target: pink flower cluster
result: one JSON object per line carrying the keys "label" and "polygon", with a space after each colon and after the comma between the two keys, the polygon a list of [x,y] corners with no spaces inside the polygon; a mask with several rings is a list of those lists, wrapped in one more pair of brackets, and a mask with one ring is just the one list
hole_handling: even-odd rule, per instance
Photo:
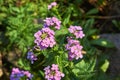
{"label": "pink flower cluster", "polygon": [[45,24],[44,23],[45,27],[55,26],[55,27],[57,30],[60,29],[61,23],[62,22],[55,17],[50,17],[52,18],[47,18],[44,20]]}
{"label": "pink flower cluster", "polygon": [[45,72],[45,79],[50,80],[61,80],[61,77],[64,77],[64,74],[63,73],[59,71],[58,65],[54,64],[52,64],[52,67],[48,66],[44,68]]}
{"label": "pink flower cluster", "polygon": [[69,30],[71,34],[72,32],[76,37],[77,38],[83,38],[85,35],[83,32],[81,27],[79,26],[69,26],[71,27],[67,30]]}
{"label": "pink flower cluster", "polygon": [[54,35],[55,35],[54,31],[47,27],[45,28],[43,28],[34,34],[35,39],[36,38],[34,42],[38,45],[36,46],[40,46],[41,51],[43,49],[45,49],[49,47],[53,47],[56,43],[55,38],[54,40]]}
{"label": "pink flower cluster", "polygon": [[66,44],[65,48],[66,46],[66,50],[70,51],[68,53],[68,58],[69,60],[73,60],[75,57],[76,60],[83,57],[82,52],[82,48],[84,48],[80,45],[78,40],[74,40],[70,38],[68,38],[68,44]]}
{"label": "pink flower cluster", "polygon": [[57,3],[56,2],[52,2],[49,6],[48,4],[48,10],[57,5]]}
{"label": "pink flower cluster", "polygon": [[31,80],[33,76],[29,71],[25,71],[21,70],[18,68],[14,68],[13,67],[12,72],[10,76],[10,80],[21,80],[19,79],[25,76],[27,77],[27,80]]}

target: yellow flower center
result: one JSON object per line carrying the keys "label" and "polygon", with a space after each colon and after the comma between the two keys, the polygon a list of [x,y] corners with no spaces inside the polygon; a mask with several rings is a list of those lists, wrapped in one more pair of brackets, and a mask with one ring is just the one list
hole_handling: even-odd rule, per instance
{"label": "yellow flower center", "polygon": [[46,32],[45,34],[44,32],[41,36],[42,39],[45,39],[47,36]]}

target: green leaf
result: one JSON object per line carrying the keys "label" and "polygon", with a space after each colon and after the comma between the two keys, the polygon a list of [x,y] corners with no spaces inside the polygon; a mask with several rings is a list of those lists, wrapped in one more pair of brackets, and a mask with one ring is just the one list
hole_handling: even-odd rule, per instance
{"label": "green leaf", "polygon": [[20,67],[26,70],[30,70],[30,66],[29,63],[28,63],[24,60],[23,59],[19,59],[18,63],[19,67]]}
{"label": "green leaf", "polygon": [[78,70],[79,68],[80,73],[83,72],[83,73],[86,72],[92,72],[94,69],[96,62],[96,58],[92,59],[91,60],[91,61],[86,62],[83,60],[82,60],[78,63],[75,65],[75,69],[73,69],[73,72],[77,73],[75,72],[77,68]]}
{"label": "green leaf", "polygon": [[106,72],[109,66],[109,61],[107,60],[106,59],[104,63],[101,67],[102,71],[105,72]]}
{"label": "green leaf", "polygon": [[43,50],[42,53],[47,59],[49,56],[47,52],[48,51]]}
{"label": "green leaf", "polygon": [[96,58],[94,57],[95,58],[91,58],[90,61],[81,60],[81,61],[76,64],[75,65],[75,66],[72,70],[73,73],[78,77],[80,78],[78,79],[88,79],[94,75],[94,72],[93,74],[96,62]]}
{"label": "green leaf", "polygon": [[43,79],[44,79],[44,75],[43,71],[39,70],[39,76]]}
{"label": "green leaf", "polygon": [[22,59],[19,59],[18,63],[20,66],[24,66]]}
{"label": "green leaf", "polygon": [[94,19],[89,19],[84,23],[84,27],[83,27],[85,34],[88,34],[88,31],[91,30],[95,21]]}
{"label": "green leaf", "polygon": [[68,34],[68,30],[65,26],[64,28],[62,28],[59,30],[57,30],[55,36],[58,36]]}
{"label": "green leaf", "polygon": [[118,24],[116,20],[112,20],[112,23],[116,26],[118,26]]}
{"label": "green leaf", "polygon": [[120,21],[112,20],[112,22],[120,31]]}
{"label": "green leaf", "polygon": [[97,29],[89,29],[86,35],[89,36],[95,34],[96,31],[97,33]]}
{"label": "green leaf", "polygon": [[15,11],[19,13],[20,11],[20,9],[16,7],[12,7],[12,10]]}
{"label": "green leaf", "polygon": [[70,14],[68,14],[65,18],[63,22],[64,25],[68,24],[68,23],[70,19]]}
{"label": "green leaf", "polygon": [[96,58],[92,58],[88,64],[87,72],[88,71],[93,72],[96,64]]}
{"label": "green leaf", "polygon": [[114,46],[115,45],[111,42],[105,39],[100,38],[98,39],[92,40],[90,43],[94,45],[96,45],[108,48],[113,48]]}
{"label": "green leaf", "polygon": [[92,9],[86,13],[86,15],[97,14],[99,12],[98,9],[94,8],[95,9]]}
{"label": "green leaf", "polygon": [[74,65],[78,68],[84,68],[85,66],[85,61],[83,60],[81,60],[78,64]]}
{"label": "green leaf", "polygon": [[79,74],[80,70],[81,69],[72,69],[72,72],[76,73],[75,74],[76,76],[78,72]]}

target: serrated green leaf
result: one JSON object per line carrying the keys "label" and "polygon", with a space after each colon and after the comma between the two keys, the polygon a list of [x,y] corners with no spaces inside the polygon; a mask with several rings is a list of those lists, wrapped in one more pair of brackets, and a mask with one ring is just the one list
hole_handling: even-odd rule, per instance
{"label": "serrated green leaf", "polygon": [[84,79],[86,75],[86,78],[91,78],[89,77],[93,76],[94,72],[93,74],[96,63],[96,58],[93,58],[89,61],[81,60],[79,63],[75,64],[75,66],[72,70],[73,73],[81,79],[83,78]]}

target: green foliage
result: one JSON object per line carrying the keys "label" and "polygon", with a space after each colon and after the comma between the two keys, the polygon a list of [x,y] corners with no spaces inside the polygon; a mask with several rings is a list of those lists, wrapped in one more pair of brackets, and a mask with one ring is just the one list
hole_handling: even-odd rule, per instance
{"label": "green foliage", "polygon": [[[42,4],[38,5],[35,5],[37,4],[29,1],[28,4],[26,0],[25,1],[24,3],[24,1],[19,3],[23,3],[24,5],[21,4],[18,8],[17,6],[19,5],[15,4],[18,2],[16,0],[15,2],[11,0],[10,2],[12,3],[7,6],[9,7],[5,6],[2,6],[3,5],[7,5],[5,4],[9,3],[9,1],[5,3],[4,4],[4,0],[2,4],[1,2],[1,12],[2,11],[4,12],[0,14],[0,21],[6,21],[4,22],[6,25],[6,36],[10,37],[9,38],[9,42],[8,49],[10,49],[10,47],[14,45],[18,47],[18,48],[22,50],[23,54],[24,53],[27,51],[27,47],[29,47],[33,45],[33,43],[32,43],[34,40],[34,33],[37,32],[35,31],[41,27],[41,25],[40,24],[36,24],[35,20],[36,22],[38,17],[38,13],[40,14],[41,13],[37,11],[39,10],[37,9],[42,8],[46,6],[38,7]],[[45,12],[45,9],[39,11],[43,11],[41,15],[39,15],[39,16],[43,16],[44,13],[44,15],[47,14],[43,12]],[[34,6],[34,10],[33,8]],[[8,16],[10,17],[7,17]]]}
{"label": "green foliage", "polygon": [[82,60],[74,66],[76,67],[72,69],[73,73],[75,73],[75,75],[81,79],[88,79],[94,75],[95,74],[94,71],[95,66],[96,62],[96,58],[94,58],[89,61],[88,62],[84,60]]}

